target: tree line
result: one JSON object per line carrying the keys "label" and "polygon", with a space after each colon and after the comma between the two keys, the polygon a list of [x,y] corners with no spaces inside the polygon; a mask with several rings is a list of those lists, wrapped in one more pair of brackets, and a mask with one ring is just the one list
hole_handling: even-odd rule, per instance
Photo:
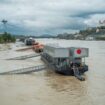
{"label": "tree line", "polygon": [[9,33],[5,32],[5,33],[0,35],[0,43],[6,43],[15,42],[16,40],[15,36],[14,36]]}

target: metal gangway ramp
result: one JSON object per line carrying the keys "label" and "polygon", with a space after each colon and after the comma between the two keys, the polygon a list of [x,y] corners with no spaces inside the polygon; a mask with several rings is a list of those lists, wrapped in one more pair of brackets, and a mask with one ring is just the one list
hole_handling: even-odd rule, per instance
{"label": "metal gangway ramp", "polygon": [[74,76],[78,79],[82,81],[86,80],[85,79],[84,76],[83,78],[81,74],[80,76],[79,69],[77,67],[73,67]]}
{"label": "metal gangway ramp", "polygon": [[4,72],[0,73],[0,75],[8,75],[11,74],[9,75],[14,74],[28,74],[28,73],[41,71],[47,68],[45,65],[39,65],[37,66],[36,66],[25,68],[14,70],[6,72]]}
{"label": "metal gangway ramp", "polygon": [[30,58],[37,57],[41,55],[39,54],[29,54],[31,55],[26,55],[17,57],[6,59],[9,60],[24,60]]}

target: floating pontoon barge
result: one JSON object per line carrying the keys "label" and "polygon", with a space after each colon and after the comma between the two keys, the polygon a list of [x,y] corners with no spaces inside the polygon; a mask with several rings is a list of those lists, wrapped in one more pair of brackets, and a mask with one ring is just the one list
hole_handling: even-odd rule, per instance
{"label": "floating pontoon barge", "polygon": [[66,47],[68,48],[61,47],[58,45],[48,44],[50,45],[45,45],[43,51],[43,53],[41,55],[41,59],[46,63],[48,67],[54,70],[58,73],[60,73],[66,75],[73,75],[79,79],[80,80],[84,80],[83,76],[82,76],[87,70],[88,72],[88,66],[84,63],[86,62],[81,59],[89,56],[88,51],[89,53],[88,48],[74,47]]}

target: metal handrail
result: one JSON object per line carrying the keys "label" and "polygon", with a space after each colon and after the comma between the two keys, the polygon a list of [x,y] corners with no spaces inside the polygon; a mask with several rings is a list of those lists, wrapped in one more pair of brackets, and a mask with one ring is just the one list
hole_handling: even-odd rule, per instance
{"label": "metal handrail", "polygon": [[47,67],[44,65],[38,65],[40,66],[36,66],[25,68],[19,69],[6,72],[0,73],[0,75],[7,74],[20,74],[27,73],[40,71],[45,69]]}

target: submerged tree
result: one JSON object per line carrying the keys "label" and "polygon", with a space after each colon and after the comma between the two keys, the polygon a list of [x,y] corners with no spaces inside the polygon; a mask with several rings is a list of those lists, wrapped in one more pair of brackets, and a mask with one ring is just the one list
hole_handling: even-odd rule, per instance
{"label": "submerged tree", "polygon": [[3,43],[14,42],[16,41],[16,38],[9,33],[6,32],[0,36],[0,43]]}

